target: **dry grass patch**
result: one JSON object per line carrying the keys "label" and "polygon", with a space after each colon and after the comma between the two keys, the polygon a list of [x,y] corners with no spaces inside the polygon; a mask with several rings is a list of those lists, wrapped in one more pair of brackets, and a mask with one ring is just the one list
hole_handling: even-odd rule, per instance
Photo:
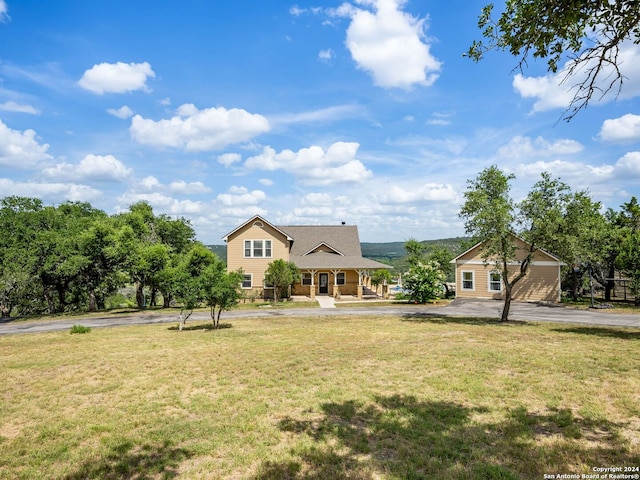
{"label": "dry grass patch", "polygon": [[510,323],[506,325],[477,319],[449,319],[434,317],[317,317],[307,318],[237,319],[221,330],[197,329],[179,332],[166,325],[97,329],[80,336],[64,332],[0,337],[0,365],[3,382],[0,398],[0,478],[244,478],[248,479],[345,478],[540,479],[544,473],[588,473],[593,466],[640,465],[639,425],[640,409],[640,332],[632,330]]}

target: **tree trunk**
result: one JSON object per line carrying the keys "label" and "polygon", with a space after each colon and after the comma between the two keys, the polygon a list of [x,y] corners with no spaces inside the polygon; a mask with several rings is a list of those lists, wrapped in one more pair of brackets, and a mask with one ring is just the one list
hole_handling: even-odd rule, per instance
{"label": "tree trunk", "polygon": [[150,298],[150,306],[156,306],[157,291],[159,291],[155,288],[152,288]]}
{"label": "tree trunk", "polygon": [[136,282],[136,299],[138,307],[139,309],[144,308],[144,299],[143,284],[141,281],[137,281],[139,282]]}
{"label": "tree trunk", "polygon": [[170,308],[170,306],[172,298],[170,293],[168,292],[162,292],[163,296],[163,308]]}
{"label": "tree trunk", "polygon": [[578,276],[576,271],[574,267],[573,266],[572,273],[572,295],[573,301],[578,301]]}
{"label": "tree trunk", "polygon": [[505,296],[502,314],[501,317],[501,322],[507,322],[509,314],[510,306],[512,298],[512,286],[506,284],[505,289]]}
{"label": "tree trunk", "polygon": [[95,289],[91,288],[88,293],[89,297],[89,301],[88,308],[90,312],[95,312],[98,310],[97,301],[95,293]]}
{"label": "tree trunk", "polygon": [[611,301],[611,293],[614,289],[615,287],[615,283],[613,279],[615,275],[615,269],[614,265],[610,265],[608,273],[608,279],[606,280],[605,289],[605,301]]}

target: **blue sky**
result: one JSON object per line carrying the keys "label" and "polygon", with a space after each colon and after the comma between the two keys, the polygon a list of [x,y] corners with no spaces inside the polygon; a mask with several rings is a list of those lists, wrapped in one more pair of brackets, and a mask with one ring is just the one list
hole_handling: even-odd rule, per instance
{"label": "blue sky", "polygon": [[568,124],[560,119],[571,97],[560,76],[547,74],[544,63],[531,62],[525,72],[515,71],[516,59],[498,51],[477,64],[461,55],[480,34],[476,19],[486,0],[355,0],[351,2],[214,1],[114,0],[109,2],[0,0],[0,194],[38,197],[50,205],[68,200],[87,201],[110,214],[126,210],[131,203],[147,200],[156,212],[189,218],[202,242],[222,244],[221,237],[256,213],[276,224],[358,224],[361,241],[380,242],[445,238],[465,234],[458,215],[467,181],[492,163],[515,176],[512,195],[520,200],[546,169],[576,189],[588,189],[593,198],[614,209],[640,191],[640,48],[624,45],[621,68],[626,78],[621,94],[594,102]]}

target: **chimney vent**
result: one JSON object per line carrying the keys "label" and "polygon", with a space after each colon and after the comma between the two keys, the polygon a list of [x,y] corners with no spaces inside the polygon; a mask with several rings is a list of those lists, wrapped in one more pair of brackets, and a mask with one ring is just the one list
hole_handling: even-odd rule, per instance
{"label": "chimney vent", "polygon": [[342,221],[341,224],[344,225],[347,223],[344,221]]}

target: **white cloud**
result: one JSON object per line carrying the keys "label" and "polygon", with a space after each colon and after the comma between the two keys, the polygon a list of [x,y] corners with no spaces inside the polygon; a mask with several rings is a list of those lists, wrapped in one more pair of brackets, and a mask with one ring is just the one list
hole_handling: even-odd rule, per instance
{"label": "white cloud", "polygon": [[35,130],[28,129],[23,132],[11,129],[0,120],[0,165],[8,167],[28,169],[37,166],[40,162],[48,160],[52,158],[47,152],[49,145],[45,144],[41,145],[37,142]]}
{"label": "white cloud", "polygon": [[633,177],[640,178],[640,152],[635,151],[633,152],[629,152],[622,157],[617,161],[615,166],[616,172],[620,177]]}
{"label": "white cloud", "polygon": [[294,16],[299,16],[307,11],[306,9],[299,8],[298,5],[294,5],[289,9],[289,13]]}
{"label": "white cloud", "polygon": [[204,206],[202,202],[189,200],[184,200],[180,201],[164,194],[158,192],[150,193],[145,193],[127,192],[118,198],[118,202],[125,205],[130,205],[142,201],[146,201],[154,208],[154,212],[159,213],[164,213],[174,215],[191,215],[203,212]]}
{"label": "white cloud", "polygon": [[273,186],[274,184],[274,183],[271,179],[263,178],[261,179],[259,179],[259,183],[265,186]]}
{"label": "white cloud", "polygon": [[252,114],[242,109],[210,108],[199,110],[192,104],[184,104],[177,109],[177,115],[169,119],[164,119],[157,122],[137,115],[133,117],[130,129],[131,136],[140,143],[156,147],[173,147],[196,152],[222,149],[228,145],[246,141],[262,133],[269,131],[270,125],[266,118],[258,114]]}
{"label": "white cloud", "polygon": [[146,84],[147,78],[154,78],[155,74],[149,63],[128,63],[118,62],[114,64],[104,63],[95,65],[84,73],[78,84],[83,88],[99,95],[106,93],[124,93],[139,90],[147,91],[149,90]]}
{"label": "white cloud", "polygon": [[349,104],[345,105],[339,105],[305,112],[290,114],[282,114],[269,117],[274,124],[293,124],[302,123],[325,122],[333,121],[361,116],[365,113],[364,109],[358,105]]}
{"label": "white cloud", "polygon": [[[571,77],[567,77],[567,72],[572,62],[567,62],[562,70],[556,73],[538,77],[526,77],[520,73],[514,77],[513,84],[514,89],[524,98],[531,98],[536,99],[532,109],[532,113],[560,108],[564,109],[568,108],[576,92],[576,88],[586,77],[586,73],[595,64],[585,65],[581,68]],[[594,85],[597,89],[589,104],[606,103],[616,99],[627,99],[640,95],[640,47],[627,40],[620,48],[617,58],[617,64],[624,78],[624,85],[618,97],[617,85],[605,95],[601,94],[606,91],[615,74],[612,66],[607,66],[599,76],[599,81]]]}
{"label": "white cloud", "polygon": [[331,60],[334,56],[334,52],[329,48],[330,49],[325,49],[321,50],[318,54],[318,58],[320,61],[327,62]]}
{"label": "white cloud", "polygon": [[172,182],[169,186],[170,191],[174,193],[183,194],[196,194],[207,193],[212,190],[201,182],[192,182],[188,183],[182,180]]}
{"label": "white cloud", "polygon": [[377,195],[377,199],[383,204],[391,205],[396,204],[411,204],[429,202],[449,202],[457,200],[457,195],[453,187],[447,184],[428,183],[412,187],[394,185],[386,191]]}
{"label": "white cloud", "polygon": [[325,151],[322,147],[316,146],[301,149],[297,153],[287,149],[279,153],[270,147],[265,147],[262,153],[246,160],[245,167],[252,169],[258,169],[272,171],[281,169],[295,175],[300,182],[305,184],[324,185],[347,183],[359,183],[372,176],[372,172],[365,167],[355,156],[359,147],[359,143],[349,142],[336,142]]}
{"label": "white cloud", "polygon": [[520,136],[515,136],[508,143],[500,147],[497,152],[498,157],[508,159],[517,159],[543,156],[566,155],[578,154],[584,150],[584,146],[578,142],[570,139],[562,139],[551,142],[542,137],[538,137],[532,140],[530,137]]}
{"label": "white cloud", "polygon": [[229,188],[228,193],[220,194],[217,197],[217,201],[226,207],[233,207],[253,205],[257,205],[264,201],[266,197],[265,193],[263,191],[257,190],[250,191],[244,187],[233,186]]}
{"label": "white cloud", "polygon": [[170,97],[165,97],[159,101],[160,104],[164,106],[168,106],[171,105],[171,101]]}
{"label": "white cloud", "polygon": [[226,167],[229,167],[235,163],[236,163],[240,162],[242,158],[240,154],[236,153],[227,153],[221,155],[217,157],[218,162]]}
{"label": "white cloud", "polygon": [[619,118],[613,119],[608,119],[604,121],[598,136],[605,141],[617,142],[636,141],[640,139],[640,115],[626,114]]}
{"label": "white cloud", "polygon": [[39,115],[40,111],[34,107],[30,105],[19,104],[13,101],[8,101],[0,104],[0,110],[13,112],[33,114],[34,115]]}
{"label": "white cloud", "polygon": [[144,178],[139,182],[138,181],[138,186],[143,189],[149,191],[159,189],[163,186],[162,185],[156,177],[152,176],[148,176]]}
{"label": "white cloud", "polygon": [[102,196],[102,192],[89,186],[70,183],[23,182],[16,182],[6,178],[0,180],[0,190],[4,196],[17,195],[15,196],[37,197],[43,199],[47,199],[54,202],[58,202],[62,200],[77,201],[85,201],[89,202],[97,199]]}
{"label": "white cloud", "polygon": [[122,119],[126,119],[131,117],[134,113],[128,106],[124,105],[118,109],[108,109],[107,112],[112,115],[118,118]]}
{"label": "white cloud", "polygon": [[8,8],[6,3],[5,0],[0,0],[0,22],[4,23],[10,19],[9,15],[8,14]]}
{"label": "white cloud", "polygon": [[359,5],[372,8],[373,11],[362,8],[357,8],[347,4],[332,12],[336,15],[351,17],[351,22],[347,30],[346,44],[358,66],[372,75],[377,86],[387,88],[398,87],[407,89],[416,84],[427,86],[432,85],[437,79],[442,64],[430,53],[430,47],[425,38],[425,19],[415,18],[400,10],[406,0],[360,0]]}
{"label": "white cloud", "polygon": [[77,181],[82,180],[105,181],[122,182],[129,178],[132,173],[132,169],[126,167],[122,162],[111,155],[104,156],[88,154],[76,165],[68,163],[61,163],[51,167],[43,169],[42,174],[46,177],[54,179],[58,178]]}

